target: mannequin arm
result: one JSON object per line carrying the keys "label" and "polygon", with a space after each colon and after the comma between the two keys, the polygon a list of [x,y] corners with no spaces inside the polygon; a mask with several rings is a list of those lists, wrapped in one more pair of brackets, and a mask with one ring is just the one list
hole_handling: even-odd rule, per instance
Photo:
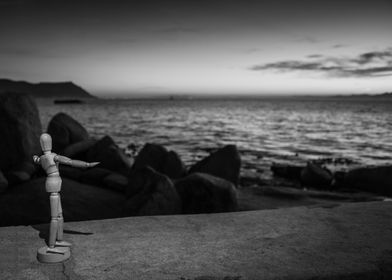
{"label": "mannequin arm", "polygon": [[59,155],[56,155],[54,159],[55,161],[61,164],[67,165],[78,168],[88,168],[93,167],[99,164],[99,162],[96,162],[90,163],[78,160],[73,160],[67,157]]}

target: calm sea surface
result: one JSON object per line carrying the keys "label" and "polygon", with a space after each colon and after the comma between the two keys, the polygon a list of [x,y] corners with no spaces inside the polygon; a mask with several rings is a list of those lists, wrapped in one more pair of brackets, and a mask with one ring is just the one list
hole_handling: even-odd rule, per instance
{"label": "calm sea surface", "polygon": [[208,154],[209,151],[227,144],[237,144],[242,157],[244,169],[255,170],[264,170],[270,166],[271,162],[301,162],[309,159],[330,158],[344,158],[359,164],[383,164],[391,162],[392,152],[392,100],[332,99],[304,99],[223,100],[93,100],[81,105],[54,105],[50,100],[37,100],[44,130],[52,117],[59,112],[68,113],[82,124],[92,136],[99,138],[105,135],[111,135],[119,146],[125,149],[133,142],[139,149],[147,142],[161,144],[177,152],[188,165]]}

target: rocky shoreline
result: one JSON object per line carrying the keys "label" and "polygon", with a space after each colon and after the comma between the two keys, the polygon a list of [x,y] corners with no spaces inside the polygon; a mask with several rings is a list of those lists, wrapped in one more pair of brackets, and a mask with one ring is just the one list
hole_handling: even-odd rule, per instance
{"label": "rocky shoreline", "polygon": [[[241,156],[235,145],[229,145],[213,151],[207,156],[191,166],[187,167],[176,152],[167,150],[164,146],[147,142],[134,157],[129,157],[108,134],[100,139],[92,138],[82,124],[65,113],[58,113],[50,121],[46,130],[53,138],[53,152],[75,159],[93,162],[99,161],[100,165],[91,169],[81,170],[65,166],[60,166],[60,173],[63,179],[62,196],[65,220],[72,221],[145,215],[191,214],[225,212],[308,205],[330,205],[334,202],[380,200],[392,195],[392,166],[362,167],[344,172],[340,171],[332,172],[326,166],[326,162],[311,161],[304,165],[280,165],[271,163],[271,170],[274,175],[272,180],[266,181],[256,172],[241,172]],[[32,161],[32,154],[42,154],[39,143],[39,137],[42,132],[38,109],[33,98],[28,94],[1,93],[0,98],[0,128],[4,132],[0,144],[3,154],[0,160],[0,226],[45,223],[49,220],[49,201],[44,187],[45,175]]]}

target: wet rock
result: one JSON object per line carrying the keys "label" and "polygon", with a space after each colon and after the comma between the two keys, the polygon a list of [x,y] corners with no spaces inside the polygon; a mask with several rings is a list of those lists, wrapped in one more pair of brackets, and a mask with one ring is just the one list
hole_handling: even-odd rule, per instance
{"label": "wet rock", "polygon": [[47,133],[51,135],[53,143],[53,151],[59,153],[63,151],[66,147],[72,144],[83,141],[89,138],[88,132],[86,130],[82,125],[70,116],[64,113],[58,113],[50,121],[48,126]]}
{"label": "wet rock", "polygon": [[79,180],[83,183],[98,186],[103,186],[103,182],[104,178],[112,173],[110,170],[104,168],[98,167],[92,167],[94,168],[90,168],[83,171]]}
{"label": "wet rock", "polygon": [[110,170],[124,175],[128,175],[131,165],[129,158],[125,154],[115,143],[113,139],[109,136],[106,136],[99,140],[87,151],[86,158],[87,162],[100,162],[99,167],[101,168],[105,168]]}
{"label": "wet rock", "polygon": [[364,167],[358,168],[348,171],[344,178],[344,185],[348,187],[379,194],[388,196],[392,196],[392,165],[387,165],[385,166]]}
{"label": "wet rock", "polygon": [[286,165],[273,163],[271,167],[271,171],[272,171],[274,176],[281,177],[286,179],[295,180],[300,180],[301,178],[301,173],[304,168],[304,166],[290,165]]}
{"label": "wet rock", "polygon": [[182,200],[183,210],[183,214],[211,213],[236,211],[238,208],[238,204],[236,191],[234,185],[230,182],[221,178],[207,174],[199,173],[193,173],[184,178],[177,180],[175,186]]}
{"label": "wet rock", "polygon": [[227,180],[231,182],[236,186],[238,185],[241,165],[241,161],[239,153],[235,145],[228,145],[212,153],[207,157],[198,162],[190,168],[189,173],[197,173],[195,172],[206,173]]}
{"label": "wet rock", "polygon": [[[103,188],[99,188],[87,184],[83,184],[63,177],[62,180],[61,200],[65,222],[98,219],[104,219],[122,217],[122,206],[125,202],[125,195]],[[0,226],[30,225],[48,223],[50,220],[50,214],[49,195],[45,189],[45,177],[41,177],[10,188],[7,192],[0,196]]]}
{"label": "wet rock", "polygon": [[310,162],[308,162],[306,167],[301,171],[301,181],[303,185],[316,188],[330,188],[332,183],[333,177],[332,173],[328,170],[324,168],[317,164]]}
{"label": "wet rock", "polygon": [[126,188],[128,184],[128,180],[126,176],[116,173],[111,173],[103,179],[103,184],[108,188],[117,191],[121,192],[125,192]]}
{"label": "wet rock", "polygon": [[157,172],[149,167],[144,167],[142,168],[133,170],[128,179],[129,182],[126,190],[127,200],[124,210],[124,214],[133,216],[136,215],[155,215],[178,214],[181,212],[181,201],[179,196],[170,179],[166,176]]}
{"label": "wet rock", "polygon": [[240,185],[244,187],[246,187],[256,185],[261,186],[267,184],[267,182],[265,181],[260,173],[260,171],[255,171],[243,170],[241,173],[240,181]]}
{"label": "wet rock", "polygon": [[0,169],[0,194],[6,191],[8,187],[8,181],[1,171]]}
{"label": "wet rock", "polygon": [[27,94],[17,93],[0,93],[0,132],[1,130],[0,145],[1,154],[0,159],[0,169],[5,173],[14,168],[22,162],[31,161],[34,154],[41,154],[41,149],[39,139],[42,129],[36,104],[33,98]]}
{"label": "wet rock", "polygon": [[62,155],[75,159],[85,159],[87,151],[92,147],[94,146],[97,141],[98,140],[92,139],[87,139],[70,145],[66,147],[62,153]]}
{"label": "wet rock", "polygon": [[183,177],[186,173],[186,169],[184,164],[181,160],[177,153],[173,151],[167,151],[167,149],[161,145],[156,144],[146,143],[136,158],[132,169],[138,169],[146,166],[150,166],[155,170],[159,172],[168,176],[173,179]]}

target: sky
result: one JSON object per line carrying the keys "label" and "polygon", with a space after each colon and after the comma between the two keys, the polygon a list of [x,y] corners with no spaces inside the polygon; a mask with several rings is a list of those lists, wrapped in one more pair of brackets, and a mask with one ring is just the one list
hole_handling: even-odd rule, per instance
{"label": "sky", "polygon": [[154,1],[44,0],[0,0],[0,77],[31,82],[50,81],[72,81],[96,96],[123,97],[176,94],[244,94],[269,95],[292,94],[337,94],[380,93],[392,91],[392,0],[357,1],[347,0],[273,0],[267,1],[235,0]]}

